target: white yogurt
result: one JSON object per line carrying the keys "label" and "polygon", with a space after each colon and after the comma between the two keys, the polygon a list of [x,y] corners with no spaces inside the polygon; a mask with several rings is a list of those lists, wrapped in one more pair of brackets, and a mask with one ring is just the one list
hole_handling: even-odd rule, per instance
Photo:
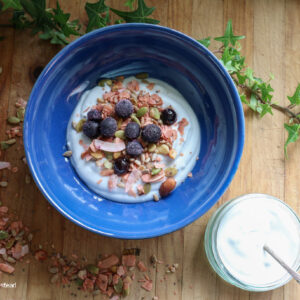
{"label": "white yogurt", "polygon": [[[96,165],[94,161],[84,161],[80,156],[83,151],[83,147],[79,143],[80,139],[86,144],[90,144],[91,140],[85,136],[82,132],[78,133],[72,128],[72,121],[77,122],[81,119],[86,117],[88,109],[97,103],[97,98],[101,98],[106,91],[111,91],[107,85],[103,88],[98,86],[85,92],[79,100],[70,119],[67,130],[67,144],[72,153],[71,161],[73,166],[81,179],[95,192],[101,196],[119,202],[141,202],[153,199],[153,195],[158,193],[161,182],[151,183],[151,192],[145,195],[134,197],[125,193],[124,189],[118,187],[112,190],[108,190],[108,177],[104,177],[100,175],[100,168]],[[189,172],[191,172],[195,164],[200,148],[200,130],[198,121],[196,116],[192,109],[182,95],[175,89],[166,83],[156,79],[148,78],[147,81],[155,83],[154,89],[150,91],[145,87],[148,85],[139,80],[140,90],[147,92],[154,93],[159,90],[158,95],[163,99],[163,108],[172,105],[177,114],[177,120],[179,121],[183,118],[187,119],[189,123],[184,130],[184,142],[180,142],[181,135],[178,132],[178,138],[173,144],[173,148],[177,151],[178,155],[174,160],[162,155],[162,162],[167,166],[173,166],[177,168],[178,172],[174,179],[177,181],[177,186],[185,180]],[[124,80],[124,86],[133,79],[138,80],[134,77],[129,77]],[[137,185],[142,183],[140,179],[136,184]],[[101,179],[103,180],[100,184],[96,183]],[[182,152],[183,156],[179,155]]]}
{"label": "white yogurt", "polygon": [[267,252],[262,249],[265,243],[286,262],[289,266],[294,266],[297,261],[299,265],[300,247],[300,230],[299,222],[297,218],[286,205],[279,201],[265,195],[259,195],[259,197],[246,198],[241,200],[231,207],[222,218],[218,227],[216,239],[216,247],[220,258],[225,267],[231,275],[244,284],[255,286],[264,286],[271,285],[288,274]]}

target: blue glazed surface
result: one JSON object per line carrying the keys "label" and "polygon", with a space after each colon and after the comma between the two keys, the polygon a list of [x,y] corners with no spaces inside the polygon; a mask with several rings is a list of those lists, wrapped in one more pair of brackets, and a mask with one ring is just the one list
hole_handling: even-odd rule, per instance
{"label": "blue glazed surface", "polygon": [[[130,239],[147,238],[164,234],[177,230],[197,219],[216,203],[231,181],[237,169],[242,152],[244,140],[244,117],[238,94],[230,77],[220,63],[207,49],[191,38],[179,32],[160,26],[144,24],[122,24],[108,27],[94,31],[76,40],[57,54],[45,68],[34,86],[27,107],[24,125],[24,142],[27,160],[36,183],[48,201],[65,216],[77,224],[92,231],[108,236]],[[189,178],[164,200],[133,204],[118,203],[102,198],[90,191],[77,175],[71,165],[62,155],[66,148],[66,130],[69,118],[83,91],[78,88],[85,82],[85,90],[94,86],[100,77],[111,77],[119,75],[132,75],[141,72],[148,72],[150,76],[166,81],[180,91],[192,107],[198,117],[201,130],[201,145],[199,159],[193,171],[193,177]]]}

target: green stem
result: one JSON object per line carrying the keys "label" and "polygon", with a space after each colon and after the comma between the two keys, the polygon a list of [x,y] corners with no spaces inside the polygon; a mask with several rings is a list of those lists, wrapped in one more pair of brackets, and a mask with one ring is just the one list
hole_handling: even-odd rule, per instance
{"label": "green stem", "polygon": [[[290,105],[286,107],[278,105],[278,104],[273,103],[269,105],[278,111],[279,111],[284,114],[290,118],[292,118],[298,123],[300,123],[300,118],[299,114],[294,113],[290,108],[293,108],[294,106],[295,105]],[[261,95],[257,92],[252,90],[249,86],[245,85],[239,83],[237,79],[231,75],[232,78],[237,86],[244,90],[246,90],[247,93],[251,93],[255,95],[258,101],[259,101],[262,103],[266,103],[261,97]]]}

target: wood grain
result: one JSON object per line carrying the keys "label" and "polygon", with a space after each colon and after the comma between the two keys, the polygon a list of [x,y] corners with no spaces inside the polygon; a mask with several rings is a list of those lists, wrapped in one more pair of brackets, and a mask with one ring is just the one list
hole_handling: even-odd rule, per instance
{"label": "wood grain", "polygon": [[[15,174],[9,171],[0,171],[0,180],[9,180],[8,188],[0,188],[0,199],[19,215],[22,220],[34,231],[33,247],[37,248],[39,244],[51,251],[53,245],[56,250],[67,255],[74,253],[84,257],[91,262],[95,262],[99,254],[114,252],[119,255],[124,247],[142,247],[141,259],[146,262],[153,253],[166,264],[179,263],[179,268],[176,273],[165,277],[165,268],[163,264],[156,269],[150,269],[151,276],[154,281],[154,288],[151,293],[141,290],[138,283],[133,286],[130,298],[134,300],[149,299],[156,295],[162,300],[295,300],[300,298],[300,287],[294,281],[281,288],[267,293],[249,293],[233,287],[222,281],[208,265],[203,246],[203,236],[208,219],[218,206],[232,198],[244,193],[259,192],[271,194],[285,201],[300,214],[300,190],[299,183],[300,143],[289,146],[289,160],[284,159],[283,147],[286,136],[282,124],[287,121],[279,112],[260,120],[249,110],[245,109],[246,132],[244,153],[237,173],[229,188],[219,202],[204,216],[184,229],[162,237],[147,240],[127,241],[103,237],[87,231],[67,220],[48,204],[33,182],[26,185],[24,178],[29,171],[22,161],[23,152],[21,141],[11,147],[10,151],[2,151],[0,159],[9,161],[20,170]],[[247,64],[253,68],[258,76],[267,78],[271,71],[275,76],[274,84],[275,88],[274,98],[280,103],[287,104],[286,95],[291,95],[299,81],[300,75],[300,2],[296,0],[185,0],[147,0],[147,5],[156,7],[153,17],[161,20],[161,25],[168,26],[198,39],[208,36],[218,36],[222,35],[228,19],[232,19],[235,34],[247,36],[241,43]],[[0,79],[0,140],[6,140],[5,132],[8,127],[6,120],[7,116],[15,112],[14,104],[18,97],[28,98],[35,80],[34,73],[37,67],[44,66],[60,48],[31,36],[29,32],[16,31],[12,28],[0,26],[0,36],[6,36],[5,40],[0,42],[0,65],[3,69]],[[0,282],[17,282],[17,289],[0,289],[0,300],[63,300],[76,299],[70,293],[77,293],[77,299],[104,299],[104,297],[78,292],[76,288],[64,288],[50,284],[46,265],[32,260],[31,264],[19,263],[14,276],[0,275]],[[84,7],[86,0],[60,0],[61,6],[72,14],[71,20],[79,18],[86,25],[87,19]],[[124,1],[114,0],[106,0],[116,8],[124,10]],[[8,14],[2,14],[0,24],[8,23]],[[50,7],[55,7],[56,0],[48,0]],[[212,48],[217,47],[217,42],[212,42]]]}

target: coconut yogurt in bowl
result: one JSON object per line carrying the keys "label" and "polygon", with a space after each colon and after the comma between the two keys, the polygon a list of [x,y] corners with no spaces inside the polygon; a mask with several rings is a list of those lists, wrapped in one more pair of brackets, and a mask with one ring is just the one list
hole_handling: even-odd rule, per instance
{"label": "coconut yogurt in bowl", "polygon": [[[137,77],[131,76],[126,78],[120,77],[114,80],[108,79],[101,80],[97,86],[83,93],[70,118],[67,130],[67,146],[72,153],[71,162],[79,176],[87,186],[99,195],[118,202],[141,202],[151,200],[158,200],[160,196],[165,196],[188,177],[192,176],[191,172],[196,162],[200,147],[200,130],[197,118],[189,104],[179,92],[167,83],[154,78],[140,79],[146,75],[141,73]],[[147,140],[146,126],[150,135],[153,129],[158,130],[159,138],[154,142]],[[87,128],[87,130],[96,130],[95,134],[87,132],[85,135],[85,127],[89,121],[96,128]],[[122,115],[122,109],[129,109],[128,115]],[[96,121],[99,111],[99,133],[97,133],[98,126]],[[96,112],[96,116],[91,116],[92,111]],[[124,108],[120,106],[124,102]],[[121,107],[121,111],[116,110]]]}

